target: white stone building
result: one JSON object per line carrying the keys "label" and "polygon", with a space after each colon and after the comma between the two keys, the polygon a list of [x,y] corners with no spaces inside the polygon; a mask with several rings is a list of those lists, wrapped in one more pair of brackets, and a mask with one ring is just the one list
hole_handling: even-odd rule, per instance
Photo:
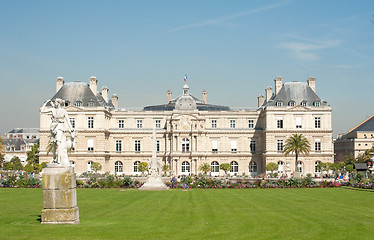
{"label": "white stone building", "polygon": [[[108,100],[108,87],[103,87],[100,94],[97,90],[97,79],[91,76],[89,83],[77,82],[65,83],[62,78],[57,78],[56,93],[52,99],[59,98],[65,100],[71,124],[77,131],[76,139],[77,145],[69,156],[69,160],[73,162],[77,173],[89,171],[91,162],[100,162],[103,167],[102,172],[106,172],[130,175],[138,175],[137,164],[150,158],[152,154],[152,127],[157,126],[157,157],[170,166],[173,175],[198,174],[201,163],[209,163],[212,167],[211,175],[224,175],[223,171],[218,168],[221,163],[228,163],[232,164],[231,174],[255,176],[265,172],[266,163],[274,162],[279,166],[278,173],[289,174],[295,170],[294,156],[285,157],[282,153],[283,145],[288,137],[295,133],[301,133],[311,142],[312,150],[310,156],[300,156],[298,166],[303,174],[311,173],[316,174],[316,163],[321,162],[333,162],[331,115],[331,107],[315,94],[315,78],[309,78],[307,83],[297,82],[283,83],[281,78],[275,78],[275,93],[271,87],[266,88],[266,96],[260,95],[258,99],[258,106],[254,108],[237,108],[208,104],[206,91],[202,91],[202,100],[190,94],[188,85],[185,84],[181,95],[173,99],[170,90],[166,94],[166,104],[148,106],[138,110],[122,109],[118,107],[118,98],[115,94]],[[50,115],[41,112],[40,119],[40,162],[50,161],[51,157],[46,155],[46,148],[49,138]]]}

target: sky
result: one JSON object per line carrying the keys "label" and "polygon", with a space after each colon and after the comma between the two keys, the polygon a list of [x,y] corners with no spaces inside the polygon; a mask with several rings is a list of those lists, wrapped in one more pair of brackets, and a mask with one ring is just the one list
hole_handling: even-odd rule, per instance
{"label": "sky", "polygon": [[256,107],[258,95],[268,86],[274,87],[274,77],[281,76],[284,82],[294,81],[305,82],[308,77],[316,77],[316,94],[332,106],[332,125],[335,135],[346,132],[373,114],[374,66],[374,1],[368,0],[347,1],[335,0],[238,1],[220,1],[216,0],[196,1],[94,1],[42,1],[0,0],[0,79],[1,83],[0,106],[0,134],[18,127],[39,127],[39,107],[55,94],[56,77],[62,76],[66,82],[79,81],[88,82],[89,76],[97,76],[99,89],[107,85],[110,95],[118,94],[120,108],[135,107],[166,103],[166,90],[171,90],[174,98],[182,93],[183,79],[187,73],[190,92],[199,98],[203,90],[208,91],[208,102],[233,107]]}

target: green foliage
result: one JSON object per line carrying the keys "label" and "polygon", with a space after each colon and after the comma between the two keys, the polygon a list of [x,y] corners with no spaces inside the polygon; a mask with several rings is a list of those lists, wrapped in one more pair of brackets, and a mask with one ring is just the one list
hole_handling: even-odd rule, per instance
{"label": "green foliage", "polygon": [[354,165],[352,164],[347,164],[345,167],[346,171],[351,172],[353,171],[354,167]]}
{"label": "green foliage", "polygon": [[211,171],[211,167],[210,164],[206,163],[202,163],[199,167],[199,170],[205,174],[206,175]]}
{"label": "green foliage", "polygon": [[91,170],[95,172],[96,173],[101,170],[102,170],[102,165],[98,162],[94,162],[92,163],[91,164]]}
{"label": "green foliage", "polygon": [[20,160],[17,156],[15,156],[9,161],[11,162],[4,162],[3,167],[4,170],[23,170],[23,166]]}
{"label": "green foliage", "polygon": [[267,171],[271,171],[273,174],[273,171],[277,171],[278,169],[278,164],[274,163],[275,162],[271,162],[266,165],[266,169]]}
{"label": "green foliage", "polygon": [[221,164],[220,165],[220,169],[224,171],[225,173],[226,176],[227,174],[227,172],[231,170],[231,165],[228,163],[223,163]]}
{"label": "green foliage", "polygon": [[166,176],[167,172],[171,171],[170,170],[170,166],[168,164],[164,164],[162,168],[162,170]]}
{"label": "green foliage", "polygon": [[[283,150],[284,155],[287,156],[291,153],[295,153],[295,166],[297,166],[297,165],[299,154],[305,155],[309,155],[310,150],[311,152],[311,147],[309,141],[301,134],[293,134],[293,135],[289,137],[286,141],[286,143]],[[296,167],[295,171],[298,171],[298,168]]]}
{"label": "green foliage", "polygon": [[133,181],[130,176],[124,176],[123,181],[123,186],[126,187],[132,187],[134,182]]}
{"label": "green foliage", "polygon": [[138,171],[142,172],[143,176],[145,172],[148,171],[148,163],[146,162],[139,162],[137,167],[138,169]]}
{"label": "green foliage", "polygon": [[4,141],[2,137],[0,137],[0,168],[1,168],[4,166],[2,165],[3,163],[5,152],[4,153],[5,149],[3,142],[4,144]]}

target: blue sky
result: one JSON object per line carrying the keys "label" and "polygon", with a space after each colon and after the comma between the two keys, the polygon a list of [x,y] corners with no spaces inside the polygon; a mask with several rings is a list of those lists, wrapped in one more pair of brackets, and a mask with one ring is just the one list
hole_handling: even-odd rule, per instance
{"label": "blue sky", "polygon": [[100,88],[104,85],[109,87],[109,94],[118,94],[120,107],[139,107],[166,102],[165,92],[170,89],[175,97],[182,92],[183,77],[187,73],[191,93],[199,97],[204,89],[208,91],[208,102],[230,106],[257,107],[257,96],[268,86],[274,87],[273,78],[281,75],[285,81],[304,81],[311,76],[316,78],[316,90],[318,95],[332,106],[334,134],[346,132],[360,122],[373,114],[374,60],[374,1],[291,1],[91,1],[4,1],[0,2],[0,77],[1,81],[0,132],[6,132],[16,127],[39,127],[39,107],[55,94],[55,79],[60,75],[67,81],[86,81],[92,74],[98,78]]}

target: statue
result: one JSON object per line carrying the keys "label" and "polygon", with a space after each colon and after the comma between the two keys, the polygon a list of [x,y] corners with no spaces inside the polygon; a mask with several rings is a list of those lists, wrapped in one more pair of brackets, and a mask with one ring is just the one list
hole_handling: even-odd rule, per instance
{"label": "statue", "polygon": [[[41,112],[45,113],[52,112],[50,131],[50,145],[53,155],[53,157],[50,163],[55,163],[60,164],[66,166],[70,165],[68,158],[68,151],[74,147],[75,143],[74,139],[75,135],[74,129],[72,127],[66,110],[62,108],[64,101],[58,98],[53,101],[51,100],[47,100],[42,107]],[[65,129],[65,123],[67,124],[71,137],[69,140],[66,140]],[[50,102],[53,108],[46,109],[46,105]]]}

